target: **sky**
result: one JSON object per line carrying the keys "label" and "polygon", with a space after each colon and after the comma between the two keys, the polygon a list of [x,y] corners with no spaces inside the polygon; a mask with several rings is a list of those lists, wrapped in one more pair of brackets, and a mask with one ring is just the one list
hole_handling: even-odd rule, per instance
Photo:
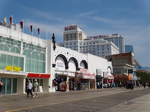
{"label": "sky", "polygon": [[3,17],[7,17],[7,21],[9,22],[9,18],[13,15],[13,23],[17,24],[24,19],[24,33],[31,34],[30,27],[31,23],[33,26],[33,35],[38,36],[37,28],[41,28],[41,38],[46,39],[46,34],[48,35],[47,39],[51,39],[53,33],[55,34],[56,42],[58,43],[63,42],[63,37],[64,27],[73,24],[75,24],[81,29],[89,36],[102,35],[116,34],[117,33],[125,36],[125,45],[133,45],[136,60],[144,67],[150,67],[150,13],[150,0],[0,0],[0,21],[3,21]]}

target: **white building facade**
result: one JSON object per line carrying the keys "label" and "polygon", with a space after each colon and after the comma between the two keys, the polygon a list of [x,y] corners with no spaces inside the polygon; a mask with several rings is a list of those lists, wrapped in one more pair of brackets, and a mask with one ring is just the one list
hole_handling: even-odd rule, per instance
{"label": "white building facade", "polygon": [[[4,25],[0,25],[0,80],[2,80],[3,84],[2,90],[2,94],[23,94],[27,93],[25,92],[28,80],[30,80],[33,84],[36,78],[39,84],[39,85],[43,92],[54,92],[60,89],[59,85],[54,85],[54,79],[58,79],[58,83],[64,82],[67,83],[67,90],[77,90],[77,89],[81,90],[94,89],[97,87],[95,85],[96,73],[92,71],[96,71],[96,69],[101,69],[103,70],[104,65],[106,65],[105,72],[107,71],[107,61],[102,61],[100,60],[99,62],[101,66],[97,65],[95,65],[99,67],[93,69],[90,63],[91,63],[93,59],[88,57],[89,55],[81,53],[78,52],[73,50],[58,46],[57,45],[55,50],[54,51],[52,40],[44,40],[37,37],[33,36],[23,33],[19,30],[12,29]],[[85,34],[81,34],[81,38],[85,38]],[[80,38],[80,34],[79,32],[79,36]],[[85,32],[80,32],[83,33]],[[106,59],[101,59],[104,60]]]}

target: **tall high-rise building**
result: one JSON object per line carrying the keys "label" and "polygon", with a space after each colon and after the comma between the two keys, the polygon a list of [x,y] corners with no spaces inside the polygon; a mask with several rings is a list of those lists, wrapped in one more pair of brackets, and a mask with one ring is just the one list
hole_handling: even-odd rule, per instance
{"label": "tall high-rise building", "polygon": [[125,53],[125,44],[124,37],[125,39],[124,35],[114,34],[110,35],[105,35],[91,36],[86,38],[101,39],[99,38],[106,40],[115,44],[119,49],[119,53]]}
{"label": "tall high-rise building", "polygon": [[126,53],[131,52],[135,53],[134,52],[134,49],[132,45],[125,45],[125,51]]}
{"label": "tall high-rise building", "polygon": [[87,38],[87,36],[81,29],[76,26],[78,25],[70,25],[72,26],[68,26],[64,28],[64,42],[57,44],[63,47],[69,48],[73,50],[75,50],[81,53],[88,53],[99,56],[105,58],[106,55],[117,54],[119,53],[119,49],[113,42],[105,40],[102,38]]}

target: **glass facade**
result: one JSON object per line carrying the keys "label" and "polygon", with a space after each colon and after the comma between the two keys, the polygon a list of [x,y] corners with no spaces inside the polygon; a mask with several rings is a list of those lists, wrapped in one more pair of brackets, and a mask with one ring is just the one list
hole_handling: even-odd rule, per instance
{"label": "glass facade", "polygon": [[[23,43],[23,55],[27,56],[26,57],[25,73],[26,72],[30,72],[41,73],[45,73],[45,67],[46,61],[45,63],[46,48],[38,46],[35,46],[35,45],[24,42]],[[16,40],[0,36],[0,50],[10,52],[16,53],[20,54],[21,52],[21,41]],[[24,63],[24,58],[9,55],[1,54],[0,57],[0,69],[5,69],[7,65],[12,66],[20,67],[22,68],[21,71],[23,71]]]}
{"label": "glass facade", "polygon": [[8,94],[17,93],[17,78],[0,78],[0,81],[1,79],[3,83],[2,88],[2,89],[1,93],[4,94]]}
{"label": "glass facade", "polygon": [[21,71],[25,70],[24,69],[24,58],[22,57],[13,56],[4,54],[1,54],[0,57],[0,69],[1,69],[5,70],[6,66],[10,66],[21,67]]}

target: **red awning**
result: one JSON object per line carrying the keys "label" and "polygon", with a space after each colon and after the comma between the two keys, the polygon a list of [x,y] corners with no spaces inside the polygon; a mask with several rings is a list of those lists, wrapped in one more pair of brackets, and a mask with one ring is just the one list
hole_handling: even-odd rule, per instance
{"label": "red awning", "polygon": [[42,74],[32,73],[28,73],[28,76],[26,77],[37,78],[50,78],[50,74]]}

